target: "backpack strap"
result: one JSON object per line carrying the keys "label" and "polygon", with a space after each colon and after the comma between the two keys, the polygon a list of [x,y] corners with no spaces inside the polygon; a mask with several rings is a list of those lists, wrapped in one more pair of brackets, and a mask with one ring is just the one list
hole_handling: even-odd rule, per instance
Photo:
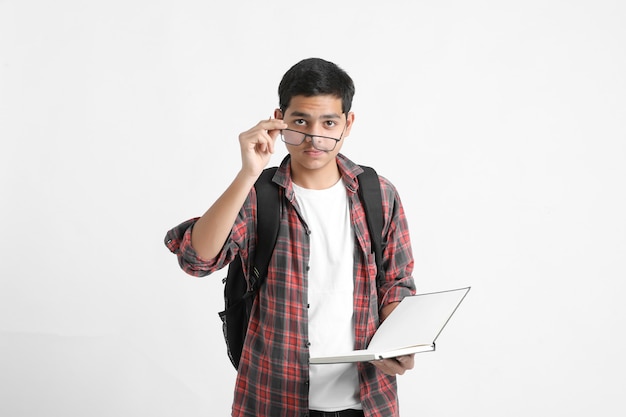
{"label": "backpack strap", "polygon": [[[266,168],[255,183],[257,202],[257,236],[256,251],[251,273],[249,279],[249,292],[254,293],[263,283],[267,275],[269,262],[274,249],[278,233],[280,220],[279,187],[271,181],[278,167]],[[359,183],[358,194],[363,205],[372,243],[372,249],[377,267],[377,282],[381,282],[384,276],[382,256],[383,248],[382,233],[384,224],[381,189],[378,174],[373,168],[361,165],[363,172],[357,176]]]}
{"label": "backpack strap", "polygon": [[257,198],[257,228],[256,235],[257,237],[255,255],[249,280],[249,292],[254,293],[263,283],[266,277],[271,256],[273,252],[278,234],[280,219],[279,188],[277,184],[273,183],[272,179],[277,170],[277,167],[271,167],[264,170],[255,183],[256,194]]}
{"label": "backpack strap", "polygon": [[358,175],[359,184],[358,193],[364,208],[372,245],[372,251],[374,254],[377,267],[377,274],[376,281],[380,284],[384,278],[383,262],[382,258],[383,246],[382,235],[384,222],[381,190],[378,175],[373,168],[361,165],[364,172]]}

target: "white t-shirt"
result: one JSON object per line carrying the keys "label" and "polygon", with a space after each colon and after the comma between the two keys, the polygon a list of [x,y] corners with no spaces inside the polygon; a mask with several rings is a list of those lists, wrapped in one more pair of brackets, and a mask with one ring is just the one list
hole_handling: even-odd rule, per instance
{"label": "white t-shirt", "polygon": [[[353,300],[354,282],[354,234],[350,217],[349,203],[346,189],[341,180],[331,188],[323,190],[311,190],[294,185],[294,190],[301,213],[310,230],[310,259],[308,276],[309,328],[310,354],[315,355],[330,354],[353,350],[355,341]],[[357,368],[355,364],[310,365],[309,408],[322,411],[336,411],[350,408],[361,409]]]}

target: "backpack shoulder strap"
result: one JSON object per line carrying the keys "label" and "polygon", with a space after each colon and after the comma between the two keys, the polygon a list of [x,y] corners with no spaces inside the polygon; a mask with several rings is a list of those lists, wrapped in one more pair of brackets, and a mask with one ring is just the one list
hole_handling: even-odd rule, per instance
{"label": "backpack shoulder strap", "polygon": [[377,282],[381,282],[384,275],[382,255],[383,249],[383,244],[382,235],[384,222],[383,213],[381,188],[378,175],[373,168],[361,165],[364,172],[358,175],[359,184],[358,193],[365,211],[368,227],[372,242],[372,250],[374,254],[377,267]]}
{"label": "backpack shoulder strap", "polygon": [[256,234],[257,240],[254,261],[252,265],[252,273],[249,278],[250,282],[250,291],[256,291],[263,283],[266,277],[269,263],[276,241],[278,234],[280,218],[279,193],[279,186],[271,181],[278,167],[272,167],[264,170],[256,181],[255,185],[257,200],[257,227]]}

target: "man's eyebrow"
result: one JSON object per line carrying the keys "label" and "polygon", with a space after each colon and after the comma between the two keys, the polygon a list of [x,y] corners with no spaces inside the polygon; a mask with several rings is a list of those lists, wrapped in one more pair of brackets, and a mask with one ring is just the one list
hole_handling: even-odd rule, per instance
{"label": "man's eyebrow", "polygon": [[[291,117],[313,118],[311,114],[310,114],[298,111],[295,111],[288,115]],[[329,114],[324,114],[319,117],[321,119],[340,119],[341,117],[342,116],[336,113],[331,113]]]}

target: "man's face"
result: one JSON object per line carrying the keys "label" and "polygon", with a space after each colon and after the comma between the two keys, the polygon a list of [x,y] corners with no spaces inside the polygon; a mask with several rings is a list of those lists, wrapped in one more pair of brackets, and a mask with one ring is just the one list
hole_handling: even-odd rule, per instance
{"label": "man's face", "polygon": [[[289,130],[283,131],[287,149],[291,156],[292,169],[299,170],[303,173],[310,171],[329,169],[336,167],[335,158],[340,151],[345,138],[349,135],[354,118],[353,113],[343,114],[342,109],[342,99],[332,95],[319,95],[310,97],[300,96],[292,97],[289,106],[283,113],[277,110],[275,116],[284,120],[287,124]],[[307,135],[319,136],[313,138]],[[301,144],[295,144],[302,140]]]}

